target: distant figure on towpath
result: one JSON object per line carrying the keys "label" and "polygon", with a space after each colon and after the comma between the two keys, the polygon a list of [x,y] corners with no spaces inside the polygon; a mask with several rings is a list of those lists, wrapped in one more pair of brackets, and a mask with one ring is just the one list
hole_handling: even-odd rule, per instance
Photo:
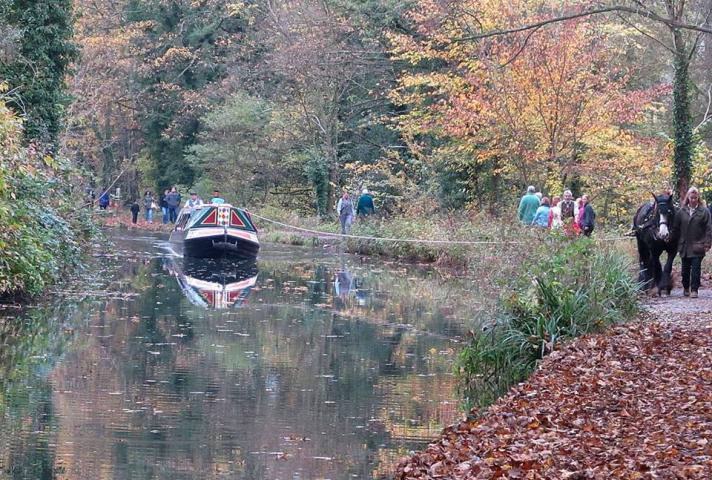
{"label": "distant figure on towpath", "polygon": [[548,228],[549,224],[550,202],[548,197],[542,197],[541,204],[536,211],[535,215],[532,221],[531,225],[536,227],[543,228]]}
{"label": "distant figure on towpath", "polygon": [[130,208],[130,209],[132,216],[132,224],[136,225],[138,217],[138,216],[140,209],[140,205],[139,207],[138,201],[135,200],[132,204]]}
{"label": "distant figure on towpath", "polygon": [[531,225],[537,210],[540,205],[540,201],[537,195],[535,194],[536,190],[534,186],[529,186],[527,189],[527,193],[521,198],[518,209],[518,217],[520,222],[525,225]]}
{"label": "distant figure on towpath", "polygon": [[560,204],[561,221],[565,234],[571,237],[576,235],[576,207],[571,190],[566,189],[563,195],[563,199]]}
{"label": "distant figure on towpath", "polygon": [[588,195],[583,195],[581,200],[582,208],[581,220],[580,224],[582,233],[586,236],[591,236],[592,233],[595,227],[595,212],[590,202]]}
{"label": "distant figure on towpath", "polygon": [[350,232],[351,224],[353,223],[354,211],[353,204],[351,199],[347,191],[344,191],[342,196],[339,200],[337,204],[337,210],[341,227],[341,234],[347,234]]}
{"label": "distant figure on towpath", "polygon": [[153,210],[154,200],[153,195],[151,191],[146,191],[143,200],[145,214],[145,218],[147,223],[153,223]]}
{"label": "distant figure on towpath", "polygon": [[167,198],[170,192],[170,190],[166,189],[161,197],[160,201],[160,205],[162,213],[162,222],[163,224],[167,224],[169,220],[168,206],[167,202]]}
{"label": "distant figure on towpath", "polygon": [[100,197],[98,202],[100,210],[106,210],[110,203],[110,195],[108,191],[104,191]]}
{"label": "distant figure on towpath", "polygon": [[362,194],[359,198],[357,206],[357,215],[363,216],[367,216],[375,213],[375,208],[373,198],[365,187],[362,191]]}
{"label": "distant figure on towpath", "polygon": [[181,197],[177,190],[178,189],[174,186],[166,197],[166,201],[168,208],[169,221],[172,223],[175,223],[177,216],[177,210],[179,205],[181,201]]}

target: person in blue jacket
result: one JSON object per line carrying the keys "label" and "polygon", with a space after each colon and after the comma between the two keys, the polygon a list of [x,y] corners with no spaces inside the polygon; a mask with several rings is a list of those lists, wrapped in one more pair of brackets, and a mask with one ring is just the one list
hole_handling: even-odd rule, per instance
{"label": "person in blue jacket", "polygon": [[369,192],[366,188],[363,188],[362,194],[359,198],[357,205],[357,215],[362,216],[367,216],[375,213],[375,208],[374,204],[373,199]]}
{"label": "person in blue jacket", "polygon": [[548,197],[542,197],[541,204],[536,211],[533,219],[531,225],[542,228],[548,228],[549,224],[550,202]]}
{"label": "person in blue jacket", "polygon": [[102,210],[106,210],[110,203],[110,195],[108,191],[104,191],[99,198],[98,205],[99,203],[99,208]]}
{"label": "person in blue jacket", "polygon": [[533,219],[536,212],[540,205],[540,201],[536,194],[536,190],[534,186],[529,186],[527,189],[527,193],[521,198],[518,209],[518,217],[520,222],[525,225],[531,225]]}

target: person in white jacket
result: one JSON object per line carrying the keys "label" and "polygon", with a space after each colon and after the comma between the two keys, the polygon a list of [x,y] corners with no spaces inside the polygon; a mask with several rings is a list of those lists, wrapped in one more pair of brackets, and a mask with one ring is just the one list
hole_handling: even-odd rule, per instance
{"label": "person in white jacket", "polygon": [[200,207],[203,205],[203,201],[198,196],[196,192],[191,192],[189,198],[184,205],[184,208],[189,208],[192,210],[196,208]]}
{"label": "person in white jacket", "polygon": [[550,210],[550,213],[548,225],[550,229],[559,229],[563,227],[561,212],[560,197],[555,196],[552,201],[552,206]]}
{"label": "person in white jacket", "polygon": [[354,213],[354,208],[353,203],[347,191],[344,191],[342,196],[337,203],[337,210],[341,227],[341,234],[347,234],[350,232],[351,224],[353,223]]}

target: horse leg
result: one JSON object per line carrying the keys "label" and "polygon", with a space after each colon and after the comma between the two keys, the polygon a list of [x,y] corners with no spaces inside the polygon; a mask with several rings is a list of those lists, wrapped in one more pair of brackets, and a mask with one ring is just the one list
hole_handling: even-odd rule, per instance
{"label": "horse leg", "polygon": [[656,260],[653,252],[649,252],[646,264],[646,279],[645,288],[649,295],[658,295],[657,285],[658,286],[656,275]]}
{"label": "horse leg", "polygon": [[672,279],[671,275],[673,263],[677,252],[675,251],[677,250],[676,245],[672,247],[667,247],[666,251],[667,255],[667,259],[662,273],[661,288],[666,290],[668,295],[670,295],[673,286],[672,283]]}
{"label": "horse leg", "polygon": [[654,284],[657,288],[657,295],[660,296],[663,290],[662,281],[663,274],[662,267],[660,259],[661,253],[662,255],[662,250],[654,252],[652,258],[654,265]]}
{"label": "horse leg", "polygon": [[640,283],[643,290],[647,290],[651,287],[650,283],[651,279],[650,268],[650,252],[648,247],[638,234],[636,237],[639,255],[639,273],[638,282]]}

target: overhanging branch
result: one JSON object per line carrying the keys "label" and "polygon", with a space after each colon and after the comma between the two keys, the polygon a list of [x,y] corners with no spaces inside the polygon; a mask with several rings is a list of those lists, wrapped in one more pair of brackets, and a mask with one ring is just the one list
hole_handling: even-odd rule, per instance
{"label": "overhanging branch", "polygon": [[515,28],[486,32],[476,35],[464,37],[454,40],[457,42],[469,41],[513,34],[540,28],[544,26],[583,17],[615,12],[621,12],[633,14],[646,18],[650,20],[662,23],[673,29],[679,29],[695,31],[703,33],[712,34],[712,28],[701,25],[695,25],[679,22],[673,19],[660,16],[649,10],[642,10],[635,8],[623,6],[612,6],[602,8],[586,10],[581,12],[555,17]]}

